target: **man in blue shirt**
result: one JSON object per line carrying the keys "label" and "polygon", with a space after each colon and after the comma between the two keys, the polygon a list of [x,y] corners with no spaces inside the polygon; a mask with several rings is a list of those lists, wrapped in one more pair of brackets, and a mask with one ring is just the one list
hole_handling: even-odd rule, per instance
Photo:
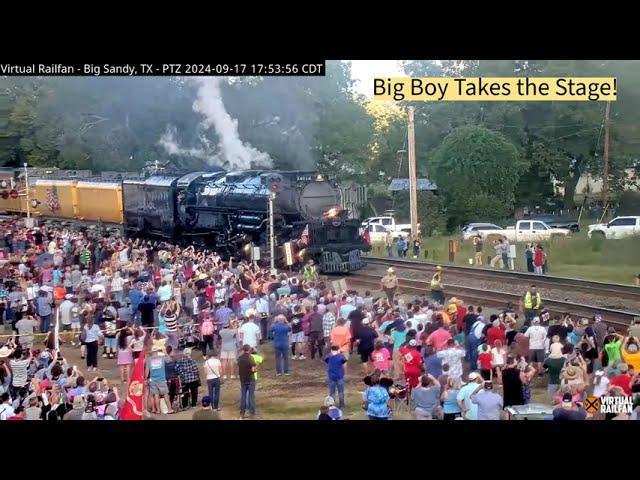
{"label": "man in blue shirt", "polygon": [[332,345],[331,350],[331,354],[324,360],[328,365],[327,369],[329,389],[329,395],[334,398],[336,398],[335,393],[337,391],[339,398],[339,408],[344,410],[344,365],[347,361],[345,357],[340,352],[338,345]]}
{"label": "man in blue shirt", "polygon": [[478,420],[478,405],[472,402],[471,396],[482,382],[482,378],[480,374],[476,372],[470,372],[468,376],[468,383],[459,389],[456,400],[462,411],[462,417],[466,420]]}
{"label": "man in blue shirt", "polygon": [[46,291],[40,289],[39,294],[36,302],[37,312],[40,318],[41,324],[40,329],[41,333],[45,333],[49,332],[51,315],[52,313],[51,304]]}
{"label": "man in blue shirt", "polygon": [[[153,348],[153,354],[145,361],[145,376],[149,381],[149,392],[152,397],[152,408],[151,413],[160,413],[160,398],[164,398],[169,394],[166,378],[166,364],[168,360],[166,356],[161,354],[162,347],[156,345]],[[166,400],[168,406],[170,403],[167,398]]]}
{"label": "man in blue shirt", "polygon": [[225,303],[219,303],[214,316],[215,322],[219,327],[223,327],[229,324],[231,317],[233,313],[232,309],[228,308]]}
{"label": "man in blue shirt", "polygon": [[274,324],[271,328],[271,333],[273,340],[273,345],[275,354],[276,372],[276,376],[285,375],[289,375],[288,355],[289,345],[289,335],[291,331],[291,328],[288,324],[284,315],[277,315],[274,320]]}
{"label": "man in blue shirt", "polygon": [[140,312],[137,307],[143,302],[144,294],[141,290],[141,286],[139,282],[135,284],[135,288],[131,289],[129,293],[129,297],[131,301],[131,309],[133,313],[133,319],[136,325],[140,327]]}

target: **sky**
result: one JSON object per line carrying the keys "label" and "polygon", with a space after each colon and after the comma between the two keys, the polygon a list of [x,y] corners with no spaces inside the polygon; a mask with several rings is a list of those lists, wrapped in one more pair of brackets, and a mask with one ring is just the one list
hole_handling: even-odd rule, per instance
{"label": "sky", "polygon": [[355,88],[357,92],[369,97],[373,97],[373,79],[376,77],[406,76],[400,69],[398,60],[352,60],[352,78],[356,81]]}

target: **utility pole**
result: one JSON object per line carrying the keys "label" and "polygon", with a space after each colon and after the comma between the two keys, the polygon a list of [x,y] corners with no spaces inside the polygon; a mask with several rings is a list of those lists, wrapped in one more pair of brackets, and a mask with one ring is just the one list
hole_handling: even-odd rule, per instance
{"label": "utility pole", "polygon": [[271,191],[269,195],[269,220],[270,242],[270,266],[272,274],[276,274],[275,267],[275,243],[274,220],[274,202],[276,195],[275,191]]}
{"label": "utility pole", "polygon": [[603,160],[604,158],[603,175],[602,200],[604,209],[603,216],[603,220],[608,219],[608,210],[609,171],[609,129],[610,107],[610,102],[607,100],[605,112],[605,128],[604,151]]}
{"label": "utility pole", "polygon": [[418,225],[417,202],[417,190],[416,167],[415,144],[414,113],[414,107],[410,106],[408,109],[408,152],[409,174],[410,206],[411,233],[413,239],[418,237]]}
{"label": "utility pole", "polygon": [[27,219],[30,219],[30,206],[31,208],[30,201],[30,193],[28,177],[28,169],[27,167],[28,165],[25,161],[24,166],[25,181],[26,189],[26,207]]}

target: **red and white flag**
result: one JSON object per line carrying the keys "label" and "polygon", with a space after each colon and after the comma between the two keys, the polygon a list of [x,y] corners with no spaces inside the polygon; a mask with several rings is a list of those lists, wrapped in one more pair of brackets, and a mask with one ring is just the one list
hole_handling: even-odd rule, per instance
{"label": "red and white flag", "polygon": [[300,239],[301,243],[306,244],[304,245],[308,244],[309,236],[309,229],[308,224],[307,224],[301,235]]}
{"label": "red and white flag", "polygon": [[126,401],[120,413],[120,420],[142,420],[143,414],[144,371],[145,358],[144,357],[144,350],[142,350],[139,357],[136,361],[128,389]]}

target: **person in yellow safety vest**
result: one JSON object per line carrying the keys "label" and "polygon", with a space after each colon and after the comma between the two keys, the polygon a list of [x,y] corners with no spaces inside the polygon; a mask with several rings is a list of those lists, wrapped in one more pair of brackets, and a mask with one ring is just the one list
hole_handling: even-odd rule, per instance
{"label": "person in yellow safety vest", "polygon": [[314,281],[318,279],[318,276],[316,267],[313,260],[309,260],[303,269],[303,276],[305,280],[310,281]]}
{"label": "person in yellow safety vest", "polygon": [[534,317],[539,315],[542,308],[542,299],[540,293],[536,289],[536,285],[531,285],[527,291],[524,295],[521,301],[521,306],[520,310],[524,312],[525,318],[525,325],[529,325]]}
{"label": "person in yellow safety vest", "polygon": [[443,268],[438,265],[430,283],[431,296],[434,302],[436,302],[441,305],[444,305],[445,297],[441,281],[441,275]]}

